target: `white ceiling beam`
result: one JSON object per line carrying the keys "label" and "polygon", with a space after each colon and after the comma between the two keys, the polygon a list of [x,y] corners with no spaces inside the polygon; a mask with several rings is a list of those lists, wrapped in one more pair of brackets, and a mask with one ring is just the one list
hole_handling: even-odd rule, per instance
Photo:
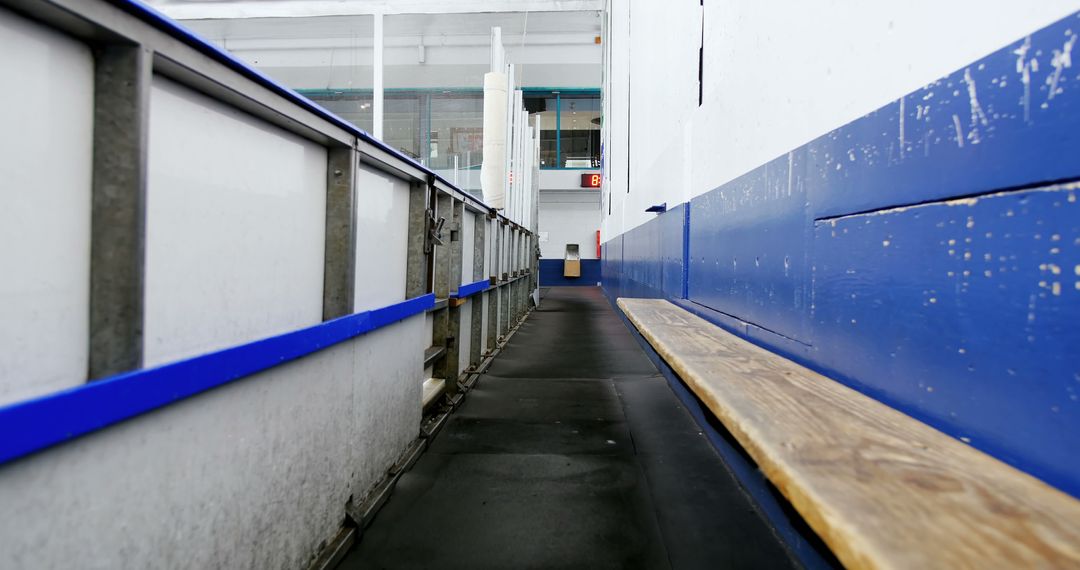
{"label": "white ceiling beam", "polygon": [[539,12],[551,12],[603,10],[603,0],[361,0],[253,0],[206,2],[188,2],[180,0],[159,0],[153,3],[154,7],[174,20],[216,19],[270,18],[367,15],[376,14],[448,14],[471,13]]}
{"label": "white ceiling beam", "polygon": [[[373,44],[372,38],[249,38],[235,39],[227,37],[219,38],[212,35],[204,35],[224,45],[231,51],[256,50],[300,50],[334,48],[348,49],[371,48]],[[385,47],[414,47],[422,44],[429,48],[452,47],[488,46],[490,39],[489,35],[464,36],[415,36],[404,36],[384,37]],[[523,46],[519,37],[510,36],[504,40],[506,46],[513,48],[527,48],[545,46],[580,46],[600,52],[600,48],[594,42],[594,35],[585,33],[567,33],[565,34],[540,34],[530,35]]]}

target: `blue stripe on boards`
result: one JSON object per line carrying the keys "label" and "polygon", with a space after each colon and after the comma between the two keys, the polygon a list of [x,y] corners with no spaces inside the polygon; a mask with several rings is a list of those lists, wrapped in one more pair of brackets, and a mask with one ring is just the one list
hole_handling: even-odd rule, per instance
{"label": "blue stripe on boards", "polygon": [[466,298],[484,291],[488,289],[490,282],[486,279],[463,285],[461,285],[455,293],[451,293],[449,297],[456,298]]}
{"label": "blue stripe on boards", "polygon": [[0,464],[80,436],[236,380],[302,357],[425,311],[434,305],[435,295],[429,294],[385,307],[342,317],[313,326],[154,368],[126,373],[49,395],[0,408]]}

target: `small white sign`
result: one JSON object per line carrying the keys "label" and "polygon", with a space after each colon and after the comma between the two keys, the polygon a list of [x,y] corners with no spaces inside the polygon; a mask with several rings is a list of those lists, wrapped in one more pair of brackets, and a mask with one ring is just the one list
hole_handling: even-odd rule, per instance
{"label": "small white sign", "polygon": [[547,243],[549,240],[549,236],[548,232],[538,232],[539,242],[542,243]]}

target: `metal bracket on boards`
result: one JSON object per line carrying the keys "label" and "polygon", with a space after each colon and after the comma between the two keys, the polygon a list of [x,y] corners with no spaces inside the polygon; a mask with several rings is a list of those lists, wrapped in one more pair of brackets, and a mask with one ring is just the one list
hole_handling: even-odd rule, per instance
{"label": "metal bracket on boards", "polygon": [[428,209],[426,215],[426,236],[424,249],[425,253],[431,253],[433,246],[443,246],[444,244],[442,233],[442,229],[445,223],[445,218],[440,217],[436,219],[434,210]]}

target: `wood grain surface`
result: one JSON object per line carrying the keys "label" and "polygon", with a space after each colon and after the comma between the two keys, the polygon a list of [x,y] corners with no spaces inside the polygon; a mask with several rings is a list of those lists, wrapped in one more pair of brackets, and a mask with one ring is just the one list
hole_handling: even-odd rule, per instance
{"label": "wood grain surface", "polygon": [[847,568],[1080,568],[1080,501],[998,460],[854,390],[737,337],[665,300],[622,298],[617,304],[654,348],[722,422]]}

